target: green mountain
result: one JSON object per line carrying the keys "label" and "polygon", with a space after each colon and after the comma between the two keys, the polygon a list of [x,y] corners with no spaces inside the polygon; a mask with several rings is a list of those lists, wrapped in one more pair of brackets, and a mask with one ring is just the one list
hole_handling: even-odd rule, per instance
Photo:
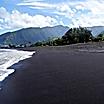
{"label": "green mountain", "polygon": [[99,35],[103,30],[104,32],[104,26],[94,26],[92,27],[88,27],[88,29],[92,31],[92,35],[96,36]]}
{"label": "green mountain", "polygon": [[[69,27],[64,27],[66,26],[57,25],[59,26],[50,27],[46,27],[40,28],[38,27],[34,28],[36,27],[27,28],[19,30],[12,32],[8,32],[1,35],[0,36],[0,44],[8,44],[6,45],[10,44],[14,44],[17,45],[22,44],[35,43],[39,41],[45,41],[49,39],[60,37],[62,37],[69,29]],[[104,26],[95,26],[91,27],[86,27],[93,32],[90,33],[93,33],[91,34],[95,36],[99,35],[103,30],[104,32]]]}
{"label": "green mountain", "polygon": [[17,31],[4,33],[5,34],[0,35],[0,44],[16,44],[14,45],[18,44],[22,44],[35,43],[39,41],[44,41],[45,39],[45,41],[49,39],[50,38],[60,37],[64,35],[65,33],[65,32],[70,28],[66,27],[59,25],[60,26],[49,27],[37,28],[39,27],[35,28],[36,27],[32,28],[34,27],[22,29]]}

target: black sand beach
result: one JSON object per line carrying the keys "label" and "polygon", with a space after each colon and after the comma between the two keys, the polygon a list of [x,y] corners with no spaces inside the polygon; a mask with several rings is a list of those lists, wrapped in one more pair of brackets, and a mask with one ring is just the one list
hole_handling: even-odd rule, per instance
{"label": "black sand beach", "polygon": [[[30,58],[23,61],[22,61],[15,66],[16,70],[16,72],[7,78],[2,84],[2,90],[0,90],[0,104],[104,104],[104,53],[97,53],[91,52],[93,53],[85,52],[81,52],[73,50],[74,51],[67,49],[63,48],[55,49],[51,47],[52,48],[44,48],[36,49],[37,52]],[[26,50],[36,50],[31,48]]]}

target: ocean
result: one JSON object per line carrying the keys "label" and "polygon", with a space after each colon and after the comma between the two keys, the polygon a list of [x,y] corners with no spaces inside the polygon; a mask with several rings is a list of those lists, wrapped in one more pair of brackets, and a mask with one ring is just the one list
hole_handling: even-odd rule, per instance
{"label": "ocean", "polygon": [[34,52],[22,51],[10,49],[0,49],[0,82],[1,82],[7,77],[14,72],[15,72],[15,69],[9,69],[7,68],[11,66],[16,63],[17,63],[21,60],[23,60],[32,56]]}

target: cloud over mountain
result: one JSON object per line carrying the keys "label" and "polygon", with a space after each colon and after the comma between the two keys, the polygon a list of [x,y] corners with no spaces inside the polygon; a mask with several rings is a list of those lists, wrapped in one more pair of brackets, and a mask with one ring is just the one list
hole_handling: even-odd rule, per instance
{"label": "cloud over mountain", "polygon": [[22,13],[17,10],[13,10],[10,14],[4,7],[0,7],[0,29],[10,29],[8,30],[21,28],[32,27],[40,27],[51,26],[56,25],[58,24],[56,19],[49,16],[39,15],[40,14],[34,15],[33,16],[28,14],[29,13]]}
{"label": "cloud over mountain", "polygon": [[43,27],[48,26],[63,25],[71,27],[75,27],[82,26],[86,27],[97,26],[104,26],[104,18],[103,20],[104,14],[104,0],[18,0],[15,2],[9,2],[8,0],[4,2],[5,1],[1,0],[0,3],[0,31],[5,30],[10,30],[22,28],[31,27]]}
{"label": "cloud over mountain", "polygon": [[83,26],[93,26],[104,25],[104,20],[103,18],[104,14],[103,10],[104,12],[104,0],[64,0],[66,1],[62,0],[61,1],[56,3],[54,0],[53,1],[53,2],[49,2],[45,2],[45,0],[38,1],[28,0],[27,2],[24,0],[26,2],[19,3],[16,5],[22,6],[26,6],[33,9],[40,9],[47,10],[47,11],[51,10],[52,13],[58,15],[62,18],[67,18],[70,22],[69,26],[73,26],[75,27],[80,25]]}

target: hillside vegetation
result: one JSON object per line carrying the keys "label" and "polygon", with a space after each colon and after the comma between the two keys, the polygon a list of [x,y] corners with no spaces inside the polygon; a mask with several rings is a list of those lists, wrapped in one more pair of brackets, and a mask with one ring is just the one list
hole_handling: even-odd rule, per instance
{"label": "hillside vegetation", "polygon": [[[18,30],[19,31],[10,32],[3,34],[0,36],[0,44],[7,45],[9,45],[6,47],[13,47],[11,48],[20,47],[26,47],[43,46],[53,46],[68,45],[73,44],[80,43],[95,42],[104,41],[104,32],[103,27],[92,27],[92,29],[87,27],[70,28],[62,26],[54,26],[56,27],[52,27],[36,28],[30,28]],[[93,34],[95,30],[96,30],[98,34],[99,33],[100,34],[96,35]],[[99,30],[97,31],[97,28],[101,30]]]}
{"label": "hillside vegetation", "polygon": [[45,41],[41,42],[38,42],[35,44],[31,46],[47,46],[45,45],[53,46],[66,45],[78,43],[83,43],[92,42],[96,42],[103,41],[104,39],[104,33],[100,33],[97,37],[94,37],[91,32],[91,30],[90,30],[85,27],[83,28],[84,27],[81,27],[77,28],[72,28],[67,31],[61,38],[58,38],[54,40]]}

